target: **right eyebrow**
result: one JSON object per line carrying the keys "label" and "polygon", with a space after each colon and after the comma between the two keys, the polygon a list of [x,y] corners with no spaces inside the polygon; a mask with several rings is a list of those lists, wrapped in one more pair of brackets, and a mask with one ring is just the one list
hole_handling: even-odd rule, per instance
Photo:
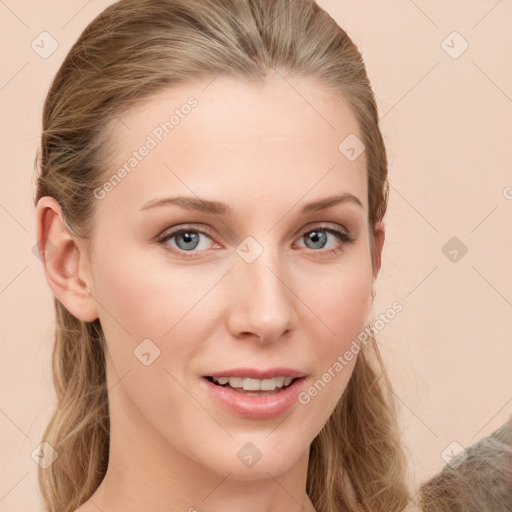
{"label": "right eyebrow", "polygon": [[227,204],[216,201],[202,199],[191,196],[175,196],[152,200],[145,204],[141,209],[141,211],[151,208],[170,205],[176,205],[185,209],[196,210],[207,213],[219,215],[231,215],[231,209]]}

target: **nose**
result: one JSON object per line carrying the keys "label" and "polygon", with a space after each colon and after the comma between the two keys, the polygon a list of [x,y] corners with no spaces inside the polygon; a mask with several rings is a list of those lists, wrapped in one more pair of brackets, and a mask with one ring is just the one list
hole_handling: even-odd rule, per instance
{"label": "nose", "polygon": [[297,324],[296,308],[298,299],[294,293],[289,271],[285,272],[285,266],[279,261],[279,257],[269,249],[265,249],[259,257],[251,263],[238,258],[231,272],[229,287],[232,298],[228,301],[231,305],[228,313],[228,327],[233,336],[240,338],[253,338],[264,343],[270,343],[288,336],[293,332]]}

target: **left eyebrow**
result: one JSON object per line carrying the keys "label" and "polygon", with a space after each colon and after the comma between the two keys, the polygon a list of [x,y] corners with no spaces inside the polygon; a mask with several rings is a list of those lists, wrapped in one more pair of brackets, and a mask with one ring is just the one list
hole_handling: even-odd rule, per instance
{"label": "left eyebrow", "polygon": [[[191,196],[176,196],[152,200],[142,206],[141,211],[151,208],[162,206],[175,205],[185,209],[194,210],[217,215],[231,215],[233,210],[226,204],[221,202],[203,199]],[[350,203],[358,205],[363,208],[362,202],[355,196],[349,193],[342,193],[344,194],[324,198],[307,204],[300,209],[301,214],[328,209],[338,204],[346,203]]]}
{"label": "left eyebrow", "polygon": [[349,193],[342,193],[344,194],[329,197],[312,202],[306,205],[301,209],[301,213],[303,214],[315,211],[320,211],[334,206],[338,204],[347,203],[352,203],[364,208],[362,202],[355,196]]}

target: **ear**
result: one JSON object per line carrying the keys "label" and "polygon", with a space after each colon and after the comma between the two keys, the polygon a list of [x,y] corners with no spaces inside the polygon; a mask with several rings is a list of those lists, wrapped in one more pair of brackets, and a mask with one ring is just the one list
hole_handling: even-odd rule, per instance
{"label": "ear", "polygon": [[374,238],[375,246],[376,260],[374,266],[374,275],[376,279],[381,267],[382,253],[385,237],[385,229],[384,220],[382,219],[375,225]]}
{"label": "ear", "polygon": [[36,208],[36,223],[37,243],[40,259],[42,260],[47,281],[54,294],[69,312],[80,320],[90,322],[98,318],[98,314],[95,302],[90,292],[91,284],[89,260],[85,241],[72,236],[64,222],[61,208],[59,204],[53,197],[44,196],[38,202]]}

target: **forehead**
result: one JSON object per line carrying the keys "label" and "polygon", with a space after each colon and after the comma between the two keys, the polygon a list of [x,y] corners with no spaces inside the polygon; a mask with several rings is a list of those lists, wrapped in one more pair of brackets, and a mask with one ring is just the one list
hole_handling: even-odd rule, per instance
{"label": "forehead", "polygon": [[126,177],[115,187],[112,196],[123,193],[139,205],[165,192],[195,194],[202,197],[238,195],[238,201],[245,202],[261,194],[270,194],[282,199],[283,191],[296,200],[307,194],[310,200],[329,194],[347,192],[358,196],[366,209],[366,161],[364,152],[355,160],[350,161],[340,149],[340,145],[348,136],[362,139],[357,121],[348,103],[324,85],[310,79],[286,79],[274,73],[263,84],[255,85],[226,77],[172,86],[140,102],[114,122],[109,133],[111,151],[106,178],[124,166]]}

